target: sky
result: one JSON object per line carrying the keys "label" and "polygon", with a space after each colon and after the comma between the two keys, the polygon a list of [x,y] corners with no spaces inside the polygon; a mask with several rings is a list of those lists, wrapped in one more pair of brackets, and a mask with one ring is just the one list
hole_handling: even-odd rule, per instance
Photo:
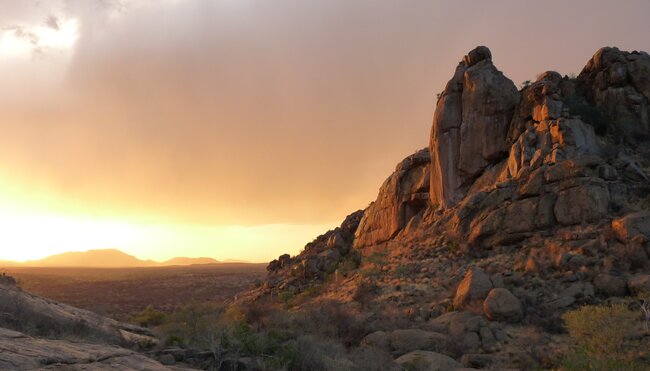
{"label": "sky", "polygon": [[599,1],[593,0],[555,1],[497,0],[493,1],[355,0],[0,0],[0,255],[0,259],[29,260],[62,252],[114,247],[144,259],[164,260],[176,256],[203,256],[264,262],[286,252],[294,254],[319,234],[339,224],[347,214],[367,206],[400,159],[427,145],[436,94],[441,91],[463,55],[477,45],[490,46],[496,66],[517,84],[547,70],[577,74],[596,50],[603,46],[617,46],[625,50],[650,50],[650,1]]}

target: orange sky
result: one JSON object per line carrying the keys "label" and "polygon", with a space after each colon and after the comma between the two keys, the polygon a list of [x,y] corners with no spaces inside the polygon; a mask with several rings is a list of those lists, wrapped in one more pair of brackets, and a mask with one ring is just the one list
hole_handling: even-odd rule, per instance
{"label": "orange sky", "polygon": [[283,252],[295,253],[320,232],[339,223],[349,212],[366,206],[399,160],[427,144],[436,93],[442,90],[461,56],[479,43],[491,47],[496,65],[518,84],[547,69],[576,74],[597,48],[610,44],[629,50],[650,50],[650,1],[512,1],[264,0],[84,0],[24,1],[0,0],[0,221],[11,233],[0,232],[0,259],[31,259],[64,251],[116,247],[142,258],[161,260],[178,255],[267,261]]}

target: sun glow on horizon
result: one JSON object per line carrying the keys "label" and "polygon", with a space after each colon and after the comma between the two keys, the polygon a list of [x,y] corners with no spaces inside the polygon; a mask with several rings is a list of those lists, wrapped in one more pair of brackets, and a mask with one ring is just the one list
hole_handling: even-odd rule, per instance
{"label": "sun glow on horizon", "polygon": [[147,216],[128,213],[116,206],[89,204],[59,195],[45,185],[37,186],[22,183],[5,171],[0,172],[0,260],[24,261],[40,259],[49,256],[66,252],[114,248],[144,260],[164,261],[176,257],[209,257],[219,260],[233,259],[254,262],[267,262],[284,253],[295,254],[308,242],[325,231],[336,226],[337,222],[322,224],[294,224],[284,223],[247,225],[197,224],[185,223],[168,215]]}
{"label": "sun glow on horizon", "polygon": [[3,232],[0,240],[3,247],[0,252],[0,259],[19,261],[36,260],[47,256],[70,251],[84,251],[89,249],[112,248],[117,248],[130,245],[139,239],[139,232],[135,226],[124,223],[106,220],[78,219],[52,215],[18,215],[4,214],[0,212],[0,223],[3,227]]}
{"label": "sun glow on horizon", "polygon": [[285,252],[296,254],[301,247],[315,236],[334,226],[331,225],[302,225],[276,224],[252,226],[212,226],[169,224],[141,224],[105,219],[61,216],[57,215],[13,214],[0,210],[0,224],[4,228],[0,238],[0,259],[21,262],[40,259],[49,256],[66,252],[113,248],[146,260],[164,261],[174,257],[211,257],[218,260],[233,259],[255,262],[266,262]]}

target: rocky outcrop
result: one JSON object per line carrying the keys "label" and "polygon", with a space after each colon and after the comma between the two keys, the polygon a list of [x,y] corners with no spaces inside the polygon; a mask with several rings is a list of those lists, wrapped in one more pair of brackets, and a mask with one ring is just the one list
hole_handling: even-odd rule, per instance
{"label": "rocky outcrop", "polygon": [[20,331],[35,336],[60,337],[73,337],[78,339],[139,347],[147,347],[158,343],[157,337],[149,330],[141,327],[117,321],[92,312],[49,300],[26,292],[14,284],[10,285],[0,285],[0,326]]}
{"label": "rocky outcrop", "polygon": [[467,196],[461,200],[454,212],[454,223],[446,229],[456,229],[467,235],[467,241],[473,245],[490,245],[508,243],[526,238],[536,231],[548,229],[558,225],[574,225],[597,222],[608,214],[610,203],[610,188],[616,187],[618,172],[602,155],[602,150],[593,126],[572,114],[566,102],[576,91],[575,82],[550,70],[540,75],[536,81],[522,90],[521,99],[516,108],[503,146],[509,147],[507,158],[484,170],[472,185]]}
{"label": "rocky outcrop", "polygon": [[269,275],[261,289],[261,293],[277,290],[287,290],[297,293],[309,282],[324,280],[326,276],[335,273],[340,265],[346,262],[356,267],[360,258],[357,251],[352,249],[355,238],[355,234],[364,215],[364,210],[359,210],[347,216],[340,226],[321,235],[306,245],[301,253],[293,257],[285,254],[270,262],[267,268]]}
{"label": "rocky outcrop", "polygon": [[376,200],[367,208],[356,232],[354,246],[358,248],[383,242],[392,238],[403,229],[415,218],[416,222],[429,203],[429,185],[430,177],[429,170],[430,158],[428,149],[423,149],[406,158],[396,167],[395,171],[382,185]]}
{"label": "rocky outcrop", "polygon": [[141,354],[120,347],[100,344],[34,338],[19,332],[0,328],[0,370],[54,370],[58,369],[73,370],[137,370],[143,371],[181,370],[185,368],[169,368]]}
{"label": "rocky outcrop", "polygon": [[487,47],[477,47],[468,54],[458,66],[454,75],[438,99],[430,138],[431,172],[430,192],[432,204],[444,208],[453,206],[465,195],[465,191],[483,170],[500,159],[505,149],[504,144],[514,109],[519,100],[519,95],[513,82],[506,77],[493,65],[491,53]]}
{"label": "rocky outcrop", "polygon": [[616,48],[606,47],[597,51],[578,76],[578,80],[589,101],[605,113],[610,128],[622,135],[628,140],[635,141],[641,136],[647,138],[650,133],[650,55],[644,52],[624,52]]}
{"label": "rocky outcrop", "polygon": [[[463,58],[438,100],[430,136],[429,157],[422,150],[403,161],[381,187],[377,200],[364,211],[353,240],[329,234],[297,257],[282,256],[270,266],[270,277],[280,277],[268,291],[292,290],[299,293],[306,278],[296,279],[308,266],[309,277],[324,277],[319,261],[339,262],[323,266],[337,267],[323,297],[339,300],[362,312],[371,307],[373,326],[361,344],[399,356],[396,362],[407,368],[437,369],[439,363],[452,370],[460,365],[431,351],[459,355],[465,366],[500,369],[524,369],[534,363],[553,369],[565,355],[550,346],[529,345],[531,325],[540,331],[540,344],[564,338],[553,346],[567,350],[561,314],[584,305],[611,303],[629,295],[641,299],[650,292],[650,138],[648,130],[648,54],[607,48],[598,51],[576,79],[547,70],[518,92],[513,83],[494,67],[489,49],[480,46]],[[342,264],[354,256],[359,267],[338,279]],[[327,246],[351,246],[356,247],[346,254],[328,251]],[[427,167],[429,172],[429,202],[420,202],[426,197]],[[645,348],[650,337],[641,338]],[[321,285],[323,279],[311,279]]]}

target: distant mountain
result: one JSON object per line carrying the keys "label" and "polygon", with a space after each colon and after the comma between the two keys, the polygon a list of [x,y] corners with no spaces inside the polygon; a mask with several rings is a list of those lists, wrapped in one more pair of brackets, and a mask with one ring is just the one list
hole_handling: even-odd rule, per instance
{"label": "distant mountain", "polygon": [[151,260],[141,260],[133,256],[116,249],[101,249],[97,250],[91,250],[83,252],[68,252],[56,255],[50,256],[40,260],[28,261],[20,265],[43,267],[83,267],[98,268],[121,267],[143,267],[160,265],[159,263]]}
{"label": "distant mountain", "polygon": [[175,257],[159,264],[164,266],[173,265],[184,265],[205,264],[216,264],[220,262],[212,258],[204,257],[195,258],[183,257]]}
{"label": "distant mountain", "polygon": [[[34,260],[21,263],[10,261],[0,261],[0,268],[14,266],[47,267],[76,267],[99,268],[118,268],[141,267],[170,266],[176,265],[217,264],[222,262],[208,257],[200,257],[196,258],[188,257],[178,257],[170,259],[161,263],[151,260],[142,260],[116,249],[98,249],[81,252],[68,252],[47,257],[40,260]],[[229,260],[226,262],[233,262],[246,263],[243,261],[239,261]]]}

